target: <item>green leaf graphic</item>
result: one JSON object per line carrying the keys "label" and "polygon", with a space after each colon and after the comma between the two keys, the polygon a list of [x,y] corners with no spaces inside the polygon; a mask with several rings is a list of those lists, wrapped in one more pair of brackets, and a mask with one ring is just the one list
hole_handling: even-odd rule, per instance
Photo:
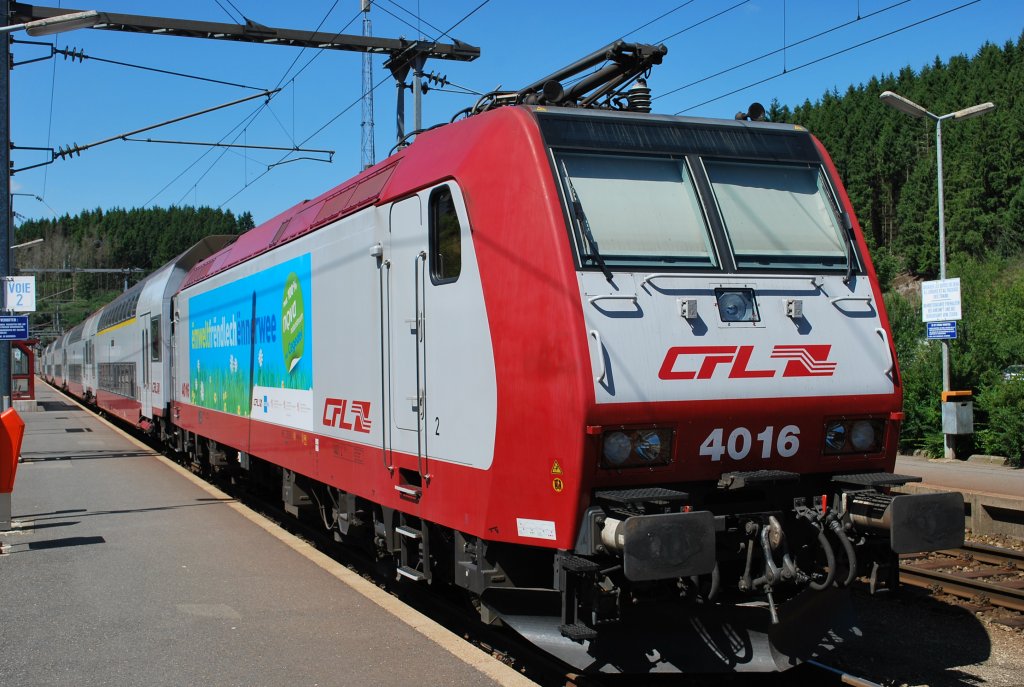
{"label": "green leaf graphic", "polygon": [[290,373],[294,370],[303,355],[304,347],[304,314],[303,295],[301,286],[298,276],[293,272],[289,274],[285,284],[281,313],[283,354],[286,371]]}

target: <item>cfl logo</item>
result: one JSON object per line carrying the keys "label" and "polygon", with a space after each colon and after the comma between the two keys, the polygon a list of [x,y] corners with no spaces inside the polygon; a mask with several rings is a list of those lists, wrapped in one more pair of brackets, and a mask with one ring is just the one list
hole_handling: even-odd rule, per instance
{"label": "cfl logo", "polygon": [[[778,363],[769,363],[763,357],[755,356],[755,347],[751,345],[738,346],[681,346],[669,348],[658,374],[661,380],[705,380],[716,376],[737,379],[785,377],[833,377],[838,363],[829,360],[831,345],[775,345],[767,360],[782,360],[787,362],[781,371]],[[758,369],[752,358],[772,369]],[[717,372],[721,366],[722,372]]]}
{"label": "cfl logo", "polygon": [[349,401],[345,399],[327,398],[325,402],[322,423],[325,426],[366,433],[371,431],[372,424],[370,417],[371,403],[367,401]]}

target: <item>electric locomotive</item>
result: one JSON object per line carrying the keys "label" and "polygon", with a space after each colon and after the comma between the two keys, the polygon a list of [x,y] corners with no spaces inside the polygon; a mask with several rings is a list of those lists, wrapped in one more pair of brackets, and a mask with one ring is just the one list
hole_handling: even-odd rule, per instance
{"label": "electric locomotive", "polygon": [[[810,133],[793,125],[652,115],[642,86],[622,97],[620,110],[594,110],[549,78],[517,93],[495,94],[463,120],[417,134],[414,142],[345,184],[290,209],[219,249],[210,245],[135,287],[148,301],[127,294],[99,314],[92,344],[101,407],[118,397],[122,416],[159,435],[196,470],[227,473],[276,490],[290,513],[321,520],[337,537],[372,550],[409,584],[446,584],[466,589],[486,622],[503,623],[581,670],[628,672],[780,670],[814,653],[821,636],[840,627],[849,584],[863,573],[875,587],[894,581],[897,554],[957,546],[964,536],[961,495],[894,495],[888,490],[913,478],[892,474],[902,413],[900,378],[878,281],[848,198],[826,151]],[[665,53],[639,46],[648,63]]]}

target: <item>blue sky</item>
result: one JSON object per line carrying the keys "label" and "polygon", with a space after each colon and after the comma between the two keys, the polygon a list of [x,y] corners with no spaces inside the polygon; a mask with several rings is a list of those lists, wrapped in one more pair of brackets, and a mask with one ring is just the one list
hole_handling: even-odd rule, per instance
{"label": "blue sky", "polygon": [[[374,36],[433,38],[472,12],[451,34],[482,49],[475,62],[430,61],[426,69],[446,76],[455,85],[478,92],[523,86],[622,36],[637,42],[664,42],[670,52],[649,78],[657,113],[729,118],[755,101],[797,105],[908,65],[915,69],[956,54],[974,55],[982,44],[1016,41],[1024,28],[1024,0],[652,0],[648,2],[543,0],[464,0],[376,0],[371,12]],[[39,218],[97,208],[184,205],[203,205],[253,213],[257,223],[345,181],[360,169],[361,55],[193,39],[80,30],[41,39],[89,56],[164,69],[261,88],[283,87],[267,108],[256,100],[139,135],[143,137],[204,142],[225,141],[266,146],[302,146],[336,151],[332,163],[299,160],[272,167],[285,153],[116,141],[14,176],[15,209],[20,218]],[[15,67],[12,73],[11,120],[13,143],[24,148],[82,145],[251,95],[254,91],[86,60],[79,62],[60,57]],[[223,22],[241,14],[257,23],[282,27],[360,34],[359,0],[276,2],[265,0],[179,0],[172,2],[113,0],[49,2],[50,6]],[[395,142],[395,89],[378,56],[374,62],[376,159],[384,159]],[[440,123],[476,101],[478,96],[431,90],[424,98],[424,125]],[[50,154],[16,149],[12,156],[15,169],[44,161]],[[14,44],[16,61],[47,56],[48,46]],[[718,76],[712,75],[773,51],[779,52]],[[410,96],[407,106],[407,130],[412,120]]]}

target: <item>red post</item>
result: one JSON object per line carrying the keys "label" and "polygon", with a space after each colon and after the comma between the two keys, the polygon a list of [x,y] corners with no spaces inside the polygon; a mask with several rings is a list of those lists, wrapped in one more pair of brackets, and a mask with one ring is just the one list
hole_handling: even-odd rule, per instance
{"label": "red post", "polygon": [[24,422],[12,407],[0,414],[0,531],[5,531],[11,529],[11,498],[25,426]]}
{"label": "red post", "polygon": [[24,431],[25,423],[14,409],[11,408],[0,414],[0,494],[8,494],[12,493]]}

